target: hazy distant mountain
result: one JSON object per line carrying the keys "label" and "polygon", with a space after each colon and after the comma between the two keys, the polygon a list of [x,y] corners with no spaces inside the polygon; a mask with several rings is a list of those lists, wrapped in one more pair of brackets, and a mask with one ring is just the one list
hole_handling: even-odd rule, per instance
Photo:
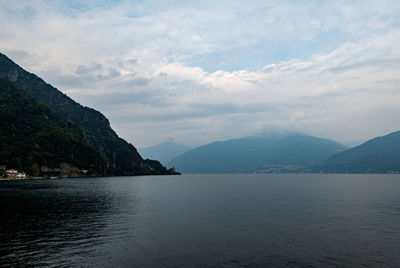
{"label": "hazy distant mountain", "polygon": [[220,142],[215,142],[189,150],[168,163],[169,166],[174,166],[180,171],[186,173],[268,173],[293,172],[298,172],[305,168],[327,159],[330,156],[347,148],[343,145],[333,141],[296,133],[273,133],[231,140]]}
{"label": "hazy distant mountain", "polygon": [[183,144],[182,144],[171,142],[165,142],[160,144],[144,148],[138,148],[138,151],[143,158],[146,159],[146,158],[155,159],[159,160],[163,165],[165,165],[170,161],[181,154],[192,148]]}
{"label": "hazy distant mountain", "polygon": [[[21,102],[25,105],[30,101],[35,101],[35,107],[25,113],[43,110],[44,118],[51,116],[57,120],[45,126],[42,130],[49,133],[61,134],[57,130],[62,126],[69,126],[62,134],[65,138],[62,142],[75,139],[80,143],[62,143],[66,147],[59,147],[57,155],[66,154],[57,161],[49,161],[51,154],[46,158],[33,159],[40,167],[49,166],[56,169],[67,164],[77,168],[89,169],[94,168],[94,175],[132,175],[155,174],[170,174],[158,161],[143,160],[134,146],[122,139],[113,131],[107,118],[98,111],[81,105],[70,98],[35,75],[24,70],[0,52],[0,78],[7,80],[14,86],[4,84],[2,91],[4,102],[2,108],[8,112],[10,116],[22,120],[18,115],[19,111],[12,104],[14,100],[8,102],[10,90],[15,90],[15,94],[20,94],[14,96],[18,102],[19,96],[25,96]],[[94,155],[85,167],[76,167],[77,153],[80,149],[74,146],[83,146],[92,150]],[[13,148],[8,146],[7,152],[19,153],[16,155],[5,154],[9,158],[1,160],[0,165],[5,164],[10,158],[29,159],[24,154],[23,147]],[[14,137],[15,141],[8,141],[18,146],[26,146],[16,139],[28,139],[28,136],[19,137],[13,134],[13,121],[11,127],[3,130],[2,135],[7,136],[7,139]],[[45,154],[44,147],[34,141],[33,146],[39,146],[36,150]],[[8,166],[15,165],[25,167],[21,161],[15,161]],[[33,118],[40,117],[40,114],[29,114]],[[0,154],[3,153],[3,145],[0,149]],[[89,161],[86,155],[81,156]],[[39,120],[34,123],[43,124]],[[23,133],[30,135],[28,131]],[[73,155],[70,151],[74,151]]]}
{"label": "hazy distant mountain", "polygon": [[400,131],[397,131],[382,137],[377,137],[368,141],[363,144],[339,153],[332,156],[321,165],[317,166],[312,170],[335,173],[385,173],[400,172]]}

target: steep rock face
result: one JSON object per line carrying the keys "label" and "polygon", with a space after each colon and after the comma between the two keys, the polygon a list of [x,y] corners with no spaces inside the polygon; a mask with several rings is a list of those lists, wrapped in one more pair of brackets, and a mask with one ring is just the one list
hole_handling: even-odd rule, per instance
{"label": "steep rock face", "polygon": [[[0,53],[0,77],[8,80],[27,92],[32,96],[55,111],[61,117],[70,120],[80,128],[84,136],[84,140],[94,148],[104,159],[106,166],[105,171],[103,175],[130,175],[153,174],[154,168],[149,166],[141,157],[134,146],[122,139],[113,131],[107,118],[99,112],[95,110],[81,105],[70,98],[35,75],[24,70],[4,55]],[[163,173],[168,174],[169,172],[165,168]]]}
{"label": "steep rock face", "polygon": [[366,142],[360,145],[332,156],[322,164],[314,168],[314,170],[332,173],[393,173],[391,172],[400,173],[400,130],[381,137],[377,137]]}

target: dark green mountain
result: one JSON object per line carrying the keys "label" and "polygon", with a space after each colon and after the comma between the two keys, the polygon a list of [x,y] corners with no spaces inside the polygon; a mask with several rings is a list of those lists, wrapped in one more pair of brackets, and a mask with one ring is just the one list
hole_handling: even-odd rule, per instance
{"label": "dark green mountain", "polygon": [[216,142],[195,148],[184,153],[167,164],[170,166],[174,166],[182,172],[187,173],[270,173],[293,172],[300,172],[305,168],[324,160],[330,156],[338,152],[346,149],[346,147],[333,141],[314,137],[296,133],[275,133],[230,140],[222,142]]}
{"label": "dark green mountain", "polygon": [[400,131],[397,131],[382,137],[377,137],[368,141],[363,144],[339,153],[332,156],[322,164],[315,167],[312,171],[319,171],[331,173],[400,173]]}
{"label": "dark green mountain", "polygon": [[64,169],[69,169],[69,172],[76,176],[89,174],[94,175],[100,175],[104,173],[106,167],[105,162],[98,152],[84,141],[84,137],[82,132],[78,126],[70,121],[66,121],[45,105],[36,100],[28,94],[11,83],[3,79],[0,79],[0,120],[1,124],[0,133],[0,164],[5,165],[9,168],[13,168],[33,174],[32,168],[35,164],[50,171],[49,173],[59,173],[57,172],[51,172],[49,168],[59,168],[61,162]]}
{"label": "dark green mountain", "polygon": [[140,155],[144,158],[158,159],[161,163],[165,165],[170,161],[181,154],[189,150],[191,148],[187,146],[186,145],[172,142],[165,142],[160,144],[149,147],[143,148],[138,148]]}
{"label": "dark green mountain", "polygon": [[[53,111],[58,117],[66,122],[70,122],[73,127],[80,131],[80,137],[81,141],[87,148],[91,148],[96,154],[100,156],[105,165],[99,163],[96,173],[101,171],[101,175],[132,175],[155,174],[170,174],[158,161],[143,160],[134,146],[122,139],[111,129],[109,121],[99,112],[93,109],[82,106],[55,88],[45,82],[39,77],[24,70],[4,55],[0,53],[0,77],[11,82],[16,86],[12,88],[20,88],[33,98]],[[67,155],[67,148],[61,147],[60,149]],[[97,162],[97,156],[92,161]],[[3,133],[3,135],[9,135],[9,133]],[[91,166],[97,166],[90,162]],[[46,130],[50,131],[51,128]]]}

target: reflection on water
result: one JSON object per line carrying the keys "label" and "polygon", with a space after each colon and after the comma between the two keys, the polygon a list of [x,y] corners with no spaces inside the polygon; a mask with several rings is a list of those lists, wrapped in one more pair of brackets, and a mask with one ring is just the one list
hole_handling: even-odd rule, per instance
{"label": "reflection on water", "polygon": [[386,175],[185,175],[181,176],[100,178],[0,182],[0,266],[98,266],[102,267],[163,266],[283,266],[400,266],[400,177]]}
{"label": "reflection on water", "polygon": [[[107,252],[103,246],[110,242],[112,233],[103,232],[110,223],[115,229],[119,223],[119,219],[114,217],[125,213],[121,210],[127,208],[122,205],[129,203],[130,215],[134,215],[135,203],[135,191],[119,190],[112,187],[116,186],[107,184],[105,178],[94,179],[19,181],[4,182],[0,184],[0,207],[1,211],[0,228],[0,238],[2,242],[0,246],[0,264],[14,264],[51,265],[65,259],[68,264],[81,264],[86,261],[88,255],[92,258],[100,257]],[[119,192],[117,196],[115,190]]]}

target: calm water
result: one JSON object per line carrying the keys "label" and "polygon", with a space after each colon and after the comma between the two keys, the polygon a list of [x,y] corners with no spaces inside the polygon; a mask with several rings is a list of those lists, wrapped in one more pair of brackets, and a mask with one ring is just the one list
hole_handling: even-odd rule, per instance
{"label": "calm water", "polygon": [[325,266],[335,266],[400,267],[400,175],[184,175],[180,176],[165,176],[70,179],[0,182],[0,266],[80,266],[87,267],[180,266],[290,266],[294,267]]}

